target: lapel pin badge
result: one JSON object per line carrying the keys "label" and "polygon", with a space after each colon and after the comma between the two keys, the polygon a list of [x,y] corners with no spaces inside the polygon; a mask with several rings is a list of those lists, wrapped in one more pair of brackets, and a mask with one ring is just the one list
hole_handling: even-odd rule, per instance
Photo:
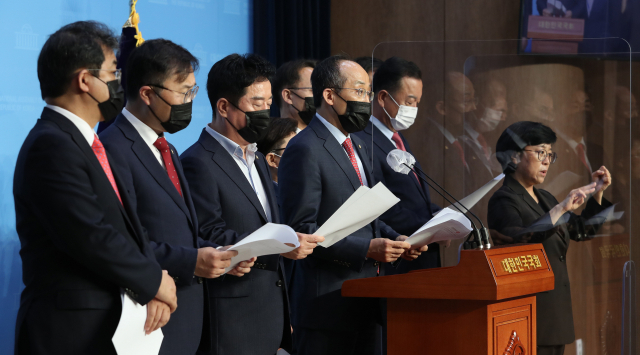
{"label": "lapel pin badge", "polygon": [[359,149],[361,149],[361,145],[358,145]]}

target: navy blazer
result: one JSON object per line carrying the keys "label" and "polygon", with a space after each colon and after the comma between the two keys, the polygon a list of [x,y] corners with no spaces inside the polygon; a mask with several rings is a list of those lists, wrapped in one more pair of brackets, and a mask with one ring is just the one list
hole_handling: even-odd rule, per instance
{"label": "navy blazer", "polygon": [[[432,218],[432,216],[442,208],[431,202],[428,185],[421,181],[411,172],[407,175],[396,172],[388,164],[386,159],[389,152],[396,149],[395,145],[370,121],[367,127],[362,131],[354,134],[361,138],[367,146],[371,145],[373,131],[373,147],[367,151],[373,150],[373,167],[376,180],[382,182],[393,194],[399,198],[400,202],[383,214],[379,218],[400,234],[410,236]],[[439,266],[439,247],[438,243],[431,243],[428,251],[416,259],[410,262],[400,259],[396,268],[386,267],[387,274],[403,273],[413,270],[422,269]],[[408,143],[400,132],[406,151],[413,155]],[[420,163],[416,162],[416,167],[422,170]]]}
{"label": "navy blazer", "polygon": [[[292,290],[293,325],[300,327],[353,331],[355,327],[373,323],[378,315],[378,299],[344,298],[340,294],[343,281],[376,276],[379,262],[366,258],[371,239],[382,237],[395,239],[399,234],[379,220],[375,221],[328,248],[318,246],[310,256],[296,262]],[[279,200],[284,222],[299,232],[312,234],[361,186],[358,176],[345,151],[321,121],[316,117],[310,122],[309,126],[290,140],[279,167]],[[351,135],[353,146],[360,158],[369,186],[374,187],[375,181],[365,143],[358,136]]]}
{"label": "navy blazer", "polygon": [[[45,107],[42,115],[23,143],[16,164],[13,189],[16,212],[16,227],[21,243],[24,288],[16,326],[15,354],[116,354],[111,339],[119,322],[121,310],[121,287],[139,303],[145,304],[155,297],[161,283],[162,271],[155,258],[123,184],[120,173],[114,164],[110,164],[122,201],[117,196],[94,152],[76,126],[68,118]],[[113,158],[107,153],[107,159],[113,163]]]}
{"label": "navy blazer", "polygon": [[[291,337],[288,301],[281,256],[269,255],[258,258],[251,272],[240,278],[230,275],[207,281],[211,303],[211,329],[213,345],[212,354],[273,354],[280,347],[291,350]],[[198,221],[199,237],[223,245],[234,244],[267,223],[267,217],[255,191],[233,158],[217,140],[204,130],[197,141],[180,156],[193,199]],[[255,165],[270,204],[273,224],[280,221],[276,196],[267,163],[263,155],[256,151]]]}
{"label": "navy blazer", "polygon": [[[173,163],[179,178],[182,191],[182,197],[171,181],[166,170],[162,167],[149,147],[134,127],[124,115],[120,114],[113,123],[99,135],[105,147],[114,158],[112,164],[117,166],[121,174],[123,185],[129,195],[142,224],[147,231],[158,262],[175,280],[180,307],[171,315],[171,320],[163,329],[164,337],[160,354],[195,354],[201,338],[205,297],[201,279],[194,276],[198,247],[205,246],[217,247],[218,245],[199,239],[197,235],[197,218],[186,179],[177,152],[173,146],[169,144]],[[209,334],[204,334],[203,346],[210,348]]]}

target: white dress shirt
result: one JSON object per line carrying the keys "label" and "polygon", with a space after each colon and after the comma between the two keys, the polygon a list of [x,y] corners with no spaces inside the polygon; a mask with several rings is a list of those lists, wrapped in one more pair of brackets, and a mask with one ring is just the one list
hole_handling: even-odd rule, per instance
{"label": "white dress shirt", "polygon": [[151,128],[136,117],[125,108],[123,108],[122,113],[128,120],[133,126],[140,135],[151,151],[156,158],[160,165],[166,170],[166,169],[161,153],[154,145],[159,137],[157,133]]}
{"label": "white dress shirt", "polygon": [[394,132],[390,130],[387,126],[374,116],[372,115],[370,119],[373,124],[374,125],[378,128],[385,137],[388,138],[391,143],[397,148],[397,145],[392,139]]}
{"label": "white dress shirt", "polygon": [[47,104],[46,107],[64,116],[72,122],[79,130],[90,146],[92,146],[95,138],[96,134],[93,128],[84,120],[78,116],[69,111],[58,106]]}
{"label": "white dress shirt", "polygon": [[265,212],[268,221],[272,223],[272,214],[269,202],[267,198],[266,192],[254,162],[256,157],[257,145],[254,143],[247,146],[246,153],[247,160],[244,160],[242,148],[236,143],[214,130],[208,125],[206,125],[205,130],[222,145],[225,150],[231,155],[238,166],[243,173],[254,190]]}
{"label": "white dress shirt", "polygon": [[[341,146],[347,138],[350,138],[350,135],[345,136],[338,128],[334,126],[323,118],[323,117],[316,113],[316,115],[320,121],[324,124]],[[364,186],[369,186],[365,173],[363,169],[363,165],[358,154],[355,151],[357,147],[356,147],[352,140],[352,144],[354,149],[354,153],[362,181]],[[347,151],[343,149],[344,152],[348,159]]]}

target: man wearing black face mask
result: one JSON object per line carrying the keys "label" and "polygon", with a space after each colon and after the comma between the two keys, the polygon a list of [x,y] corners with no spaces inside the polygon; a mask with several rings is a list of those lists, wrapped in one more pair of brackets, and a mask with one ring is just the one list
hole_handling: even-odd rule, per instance
{"label": "man wearing black face mask", "polygon": [[[352,134],[365,128],[371,115],[370,101],[372,96],[368,75],[360,65],[341,56],[332,56],[318,63],[311,76],[315,103],[319,110],[307,128],[291,139],[279,167],[279,200],[284,221],[298,232],[313,233],[361,186],[373,187],[376,182],[372,173],[371,161],[364,141]],[[372,354],[375,348],[376,324],[380,311],[377,299],[343,298],[340,293],[343,282],[352,279],[377,276],[380,263],[396,261],[401,255],[415,259],[420,251],[410,251],[410,245],[403,240],[408,237],[400,235],[381,221],[376,220],[328,248],[318,247],[309,258],[296,262],[292,285],[292,300],[294,336],[299,354]]]}
{"label": "man wearing black face mask", "polygon": [[292,118],[298,121],[298,128],[296,133],[298,133],[307,126],[315,114],[316,110],[313,100],[310,76],[316,64],[315,60],[295,60],[283,64],[276,72],[273,82],[273,98],[280,110],[280,116],[284,118]]}
{"label": "man wearing black face mask", "polygon": [[38,75],[42,96],[47,106],[22,146],[16,164],[13,190],[16,209],[16,228],[22,245],[21,254],[25,288],[22,294],[16,327],[15,354],[116,354],[112,339],[120,318],[122,301],[120,289],[126,290],[125,301],[132,300],[147,307],[147,322],[143,330],[149,333],[166,324],[177,305],[175,285],[170,276],[158,265],[124,183],[124,176],[93,130],[97,123],[110,118],[119,110],[113,94],[118,77],[114,52],[118,41],[105,25],[94,22],[77,22],[65,26],[48,38],[38,58]]}
{"label": "man wearing black face mask", "polygon": [[[230,264],[230,260],[237,252],[217,250],[218,244],[198,238],[198,223],[190,193],[176,149],[165,139],[165,133],[174,133],[186,127],[191,119],[191,104],[198,90],[194,74],[198,67],[198,60],[182,47],[168,40],[157,39],[147,41],[131,52],[127,65],[127,106],[113,124],[103,131],[100,136],[106,148],[114,157],[114,164],[122,171],[125,190],[130,194],[142,223],[147,231],[158,262],[174,279],[181,302],[170,323],[163,329],[164,337],[159,354],[195,354],[199,343],[202,349],[211,349],[208,314],[203,317],[208,308],[207,288],[202,279],[218,278]],[[248,272],[253,260],[239,264],[231,273],[235,277]]]}
{"label": "man wearing black face mask", "polygon": [[[280,223],[279,212],[269,168],[263,155],[257,151],[256,142],[262,135],[269,121],[269,110],[272,100],[270,79],[275,70],[267,60],[254,54],[241,55],[232,54],[215,63],[208,74],[207,91],[214,114],[212,122],[205,127],[197,142],[182,154],[181,159],[193,198],[199,226],[199,235],[207,240],[224,245],[236,243],[267,223]],[[226,277],[208,281],[210,293],[212,350],[201,354],[232,355],[275,354],[279,347],[291,350],[291,334],[288,303],[282,256],[292,259],[304,259],[323,238],[298,232],[301,247],[282,255],[267,255],[258,258],[248,278]]]}

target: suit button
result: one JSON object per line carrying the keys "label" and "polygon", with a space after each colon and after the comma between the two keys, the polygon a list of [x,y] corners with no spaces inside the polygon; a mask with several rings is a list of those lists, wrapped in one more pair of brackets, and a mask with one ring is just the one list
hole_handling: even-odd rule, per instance
{"label": "suit button", "polygon": [[283,283],[283,282],[282,280],[278,280],[276,283],[277,288],[278,287],[282,287]]}
{"label": "suit button", "polygon": [[373,264],[374,267],[380,266],[378,265],[380,264],[379,261],[375,261]]}
{"label": "suit button", "polygon": [[561,256],[559,257],[560,261],[564,261],[565,259],[565,257],[563,256]]}
{"label": "suit button", "polygon": [[203,282],[203,278],[202,277],[198,277],[197,279],[197,283],[200,284],[204,283]]}

